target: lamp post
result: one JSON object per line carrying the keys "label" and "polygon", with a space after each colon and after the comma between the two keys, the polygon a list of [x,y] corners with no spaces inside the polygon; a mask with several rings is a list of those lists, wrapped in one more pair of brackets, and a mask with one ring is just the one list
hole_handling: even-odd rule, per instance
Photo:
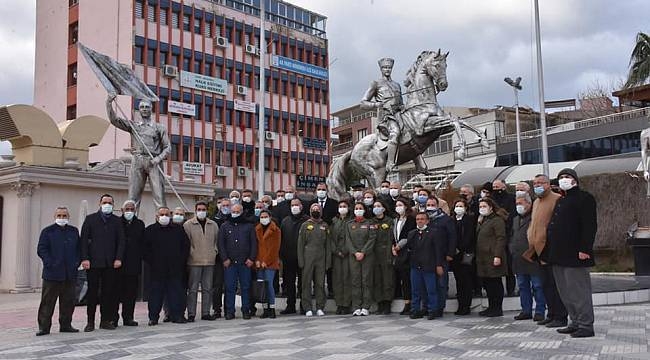
{"label": "lamp post", "polygon": [[539,13],[539,4],[538,0],[534,0],[534,4],[535,22],[537,66],[539,99],[540,105],[540,125],[542,145],[542,151],[543,173],[550,177],[549,168],[548,147],[546,127],[544,93],[543,67],[542,63],[540,26]]}
{"label": "lamp post", "polygon": [[258,189],[258,199],[262,199],[264,195],[265,181],[265,166],[264,162],[265,156],[265,126],[264,122],[265,118],[265,93],[266,89],[265,78],[265,61],[267,51],[266,47],[265,32],[265,4],[266,0],[261,0],[260,5],[260,75],[259,79],[260,83],[259,109],[258,130],[258,179],[257,183]]}
{"label": "lamp post", "polygon": [[522,165],[521,137],[520,126],[519,114],[518,91],[522,90],[522,86],[520,85],[522,78],[518,77],[514,81],[509,77],[505,77],[504,81],[513,88],[515,96],[515,102],[516,124],[516,131],[517,153],[518,165]]}

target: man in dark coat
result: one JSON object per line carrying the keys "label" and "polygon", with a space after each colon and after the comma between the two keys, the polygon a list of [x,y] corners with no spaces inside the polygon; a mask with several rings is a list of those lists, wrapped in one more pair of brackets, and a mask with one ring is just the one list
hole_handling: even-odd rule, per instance
{"label": "man in dark coat", "polygon": [[146,227],[144,234],[144,259],[148,264],[151,272],[149,288],[148,310],[149,326],[154,326],[158,324],[159,316],[163,303],[163,298],[168,302],[170,320],[175,323],[185,323],[186,321],[183,315],[183,307],[185,294],[183,286],[183,278],[189,253],[190,242],[182,226],[171,223],[171,210],[166,207],[162,207],[157,210],[156,222]]}
{"label": "man in dark coat", "polygon": [[46,335],[50,333],[51,321],[57,299],[59,300],[59,316],[60,332],[78,332],[79,330],[72,327],[71,323],[75,304],[75,288],[77,276],[77,271],[80,261],[80,250],[79,233],[77,228],[68,224],[69,214],[67,207],[58,207],[55,211],[55,223],[44,228],[40,235],[37,250],[38,256],[42,259],[43,265],[42,277],[43,281],[40,306],[38,312],[38,322],[39,330],[35,336]]}
{"label": "man in dark coat", "polygon": [[[506,221],[506,235],[509,236],[512,234],[512,222],[517,213],[515,207],[515,195],[507,191],[505,181],[498,179],[493,181],[492,188],[491,197],[496,203],[500,207],[508,212],[508,217]],[[506,248],[506,254],[508,257],[508,271],[506,277],[506,288],[507,296],[515,296],[515,290],[516,280],[511,266],[512,264],[512,260],[509,253]]]}
{"label": "man in dark coat", "polygon": [[427,200],[427,208],[435,204],[436,210],[428,211],[429,219],[428,230],[433,233],[434,241],[439,242],[439,247],[443,252],[445,259],[443,263],[443,274],[437,277],[437,291],[438,299],[437,303],[438,309],[429,309],[429,311],[434,310],[436,317],[442,317],[445,309],[448,292],[449,274],[448,276],[449,265],[452,260],[456,250],[456,244],[457,238],[455,222],[439,208],[437,197],[432,197]]}
{"label": "man in dark coat", "polygon": [[[145,223],[135,215],[136,203],[132,200],[126,200],[122,207],[122,224],[124,228],[126,239],[125,249],[122,267],[117,272],[117,278],[118,306],[122,304],[122,317],[123,325],[128,326],[137,326],[138,324],[134,319],[134,311],[137,294],[139,280],[139,276],[141,272],[144,241]],[[117,325],[119,317],[116,311],[114,322]]]}
{"label": "man in dark coat", "polygon": [[594,197],[589,193],[580,189],[577,173],[572,169],[568,168],[560,171],[558,175],[558,182],[564,196],[558,200],[550,222],[547,229],[547,243],[542,255],[542,260],[552,265],[553,273],[559,294],[569,314],[571,322],[567,328],[557,329],[559,333],[569,334],[573,337],[594,337],[594,314],[592,300],[592,292],[589,268],[595,265],[593,247],[597,230],[597,222],[596,203]]}
{"label": "man in dark coat", "polygon": [[[88,287],[87,300],[87,314],[88,322],[83,331],[88,332],[94,331],[96,306],[100,300],[100,312],[101,316],[100,329],[113,330],[117,327],[114,322],[117,311],[116,270],[122,266],[125,246],[125,235],[121,220],[113,214],[113,207],[114,201],[111,195],[105,194],[100,197],[100,209],[95,213],[88,215],[84,221],[81,231],[81,263],[83,268],[87,270]],[[101,292],[101,301],[99,297]]]}
{"label": "man in dark coat", "polygon": [[309,218],[303,214],[302,203],[300,199],[295,198],[290,201],[292,215],[285,217],[281,224],[281,234],[282,236],[280,250],[280,259],[282,260],[283,268],[282,284],[283,292],[287,297],[287,307],[279,313],[283,314],[292,314],[296,313],[296,277],[298,280],[298,289],[301,289],[301,281],[297,255],[297,248],[299,232],[301,225]]}

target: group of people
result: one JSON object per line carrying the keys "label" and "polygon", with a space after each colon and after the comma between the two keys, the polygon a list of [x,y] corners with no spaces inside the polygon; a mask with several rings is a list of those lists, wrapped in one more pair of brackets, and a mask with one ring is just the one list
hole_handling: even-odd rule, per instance
{"label": "group of people", "polygon": [[136,203],[128,200],[123,204],[120,217],[113,214],[113,197],[107,194],[100,197],[99,210],[86,218],[80,231],[68,224],[69,212],[64,206],[55,210],[55,223],[42,230],[37,253],[43,260],[43,293],[38,315],[39,335],[49,334],[54,306],[58,297],[61,332],[78,332],[71,324],[78,264],[88,272],[86,332],[95,330],[95,310],[100,304],[100,329],[115,330],[121,314],[123,326],[138,326],[133,314],[142,262],[148,267],[148,325],[157,325],[163,308],[164,320],[176,323],[194,322],[197,317],[197,296],[201,290],[200,320],[214,320],[222,316],[227,320],[235,318],[235,293],[241,294],[241,316],[248,320],[258,312],[252,289],[265,294],[260,318],[276,318],[275,299],[280,289],[288,301],[280,314],[298,313],[297,298],[301,313],[308,317],[324,315],[327,296],[335,298],[337,315],[369,316],[371,308],[378,314],[390,314],[394,297],[403,297],[405,305],[400,314],[432,320],[444,315],[451,270],[456,280],[458,307],[456,315],[470,315],[472,299],[477,288],[485,288],[489,305],[479,316],[503,316],[504,278],[514,273],[523,309],[514,319],[530,319],[576,337],[593,336],[593,309],[588,268],[593,265],[593,244],[596,228],[595,198],[579,188],[578,175],[569,168],[559,172],[559,193],[553,192],[548,176],[539,174],[533,181],[533,192],[527,183],[516,184],[516,194],[509,194],[502,180],[486,183],[476,196],[472,185],[461,186],[459,198],[449,204],[421,185],[406,193],[397,182],[382,182],[380,189],[367,189],[357,183],[347,199],[335,200],[329,197],[326,183],[317,184],[313,201],[301,200],[292,186],[276,192],[275,199],[267,195],[254,202],[252,190],[232,191],[229,196],[217,199],[217,212],[209,218],[207,202],[196,202],[192,219],[184,219],[185,209],[157,208],[156,221],[147,227],[136,215]]}

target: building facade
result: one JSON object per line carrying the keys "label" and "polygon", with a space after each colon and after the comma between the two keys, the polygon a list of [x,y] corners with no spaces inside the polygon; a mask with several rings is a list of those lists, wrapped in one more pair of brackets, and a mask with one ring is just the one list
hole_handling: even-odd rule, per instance
{"label": "building facade", "polygon": [[[132,66],[135,72],[161,99],[154,106],[153,118],[167,127],[172,145],[172,154],[164,163],[165,170],[172,179],[214,185],[219,189],[256,188],[259,104],[262,96],[259,89],[260,75],[260,0],[121,0],[108,2],[85,0],[37,1],[36,57],[34,103],[58,122],[84,115],[106,116],[105,106],[106,92],[79,53],[76,46],[78,42]],[[266,189],[272,190],[296,183],[299,175],[326,176],[330,164],[328,46],[325,29],[326,17],[282,1],[266,0],[266,68],[263,73],[266,81],[265,106],[265,151]],[[100,143],[90,150],[90,162],[100,162],[120,157],[130,146],[129,135],[111,126]],[[120,97],[117,102],[129,118],[139,102],[135,99]]]}

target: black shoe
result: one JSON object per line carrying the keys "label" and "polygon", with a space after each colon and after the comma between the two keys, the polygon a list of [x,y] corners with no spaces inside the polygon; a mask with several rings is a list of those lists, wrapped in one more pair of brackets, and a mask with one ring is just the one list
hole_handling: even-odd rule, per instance
{"label": "black shoe", "polygon": [[195,316],[188,316],[186,321],[189,323],[191,323],[195,322]]}
{"label": "black shoe", "polygon": [[126,326],[137,326],[139,325],[137,321],[131,320],[123,320],[123,325]]}
{"label": "black shoe", "polygon": [[249,311],[251,317],[254,317],[255,316],[257,312],[257,308],[254,306],[253,305],[250,309],[250,313]]}
{"label": "black shoe", "polygon": [[481,316],[485,316],[493,310],[490,308],[486,308],[488,309],[483,310],[478,313],[480,317]]}
{"label": "black shoe", "polygon": [[148,325],[149,326],[154,326],[158,325],[158,320],[149,320]]}
{"label": "black shoe", "polygon": [[99,327],[100,329],[109,330],[115,330],[116,328],[116,327],[112,322],[108,321],[104,322],[100,322],[100,326]]}
{"label": "black shoe", "polygon": [[280,312],[281,315],[296,314],[296,308],[294,307],[288,307],[286,308]]}
{"label": "black shoe", "polygon": [[535,314],[533,318],[533,321],[539,323],[541,321],[545,320],[545,319],[543,314]]}
{"label": "black shoe", "polygon": [[343,311],[341,306],[337,306],[337,308],[335,314],[338,315],[342,315],[342,311]]}
{"label": "black shoe", "polygon": [[529,320],[533,318],[532,315],[532,314],[521,312],[513,318],[515,319],[513,320]]}
{"label": "black shoe", "polygon": [[579,330],[578,327],[572,326],[567,326],[569,327],[561,328],[557,329],[556,331],[561,334],[571,334]]}
{"label": "black shoe", "polygon": [[[182,317],[179,318],[171,321],[171,322],[177,324],[184,324],[189,322],[186,318]],[[193,319],[192,321],[194,321]]]}
{"label": "black shoe", "polygon": [[460,308],[462,309],[458,309],[454,314],[458,316],[462,316],[469,315],[471,312],[472,311],[468,308]]}
{"label": "black shoe", "polygon": [[400,313],[400,315],[409,315],[411,311],[411,304],[409,303],[405,303],[404,306],[403,310]]}
{"label": "black shoe", "polygon": [[567,325],[567,321],[565,320],[552,320],[552,321],[546,324],[545,326],[548,328],[557,328],[566,327]]}
{"label": "black shoe", "polygon": [[163,320],[163,323],[167,323],[172,321],[171,320],[169,316],[165,316]]}
{"label": "black shoe", "polygon": [[203,315],[201,318],[201,320],[213,321],[217,319],[216,315]]}
{"label": "black shoe", "polygon": [[251,314],[248,312],[243,312],[242,318],[245,320],[250,320],[251,318]]}
{"label": "black shoe", "polygon": [[235,319],[235,315],[232,313],[226,313],[225,316],[225,320],[231,320]]}
{"label": "black shoe", "polygon": [[590,330],[581,328],[574,332],[569,335],[573,338],[583,338],[596,336],[593,330]]}
{"label": "black shoe", "polygon": [[[78,329],[71,327],[73,326],[68,326],[66,327],[62,327],[59,332],[64,333],[78,333],[79,331]],[[49,334],[49,331],[48,332]]]}
{"label": "black shoe", "polygon": [[350,306],[345,306],[347,307],[343,307],[343,315],[348,315],[353,313],[353,312]]}
{"label": "black shoe", "polygon": [[410,319],[420,319],[424,317],[424,313],[421,311],[411,311],[410,315],[409,316]]}
{"label": "black shoe", "polygon": [[41,336],[50,334],[50,330],[40,330],[35,334],[37,336]]}
{"label": "black shoe", "polygon": [[269,317],[270,316],[270,312],[268,311],[271,309],[266,308],[262,310],[264,311],[263,312],[260,316],[261,319],[264,319]]}
{"label": "black shoe", "polygon": [[484,315],[484,316],[489,317],[499,317],[503,316],[503,311],[501,310],[492,310],[492,311]]}
{"label": "black shoe", "polygon": [[222,315],[221,312],[221,308],[215,308],[213,311],[213,315],[216,316],[217,320],[219,317],[220,319]]}
{"label": "black shoe", "polygon": [[436,317],[441,318],[444,316],[444,309],[440,309],[435,312]]}
{"label": "black shoe", "polygon": [[551,318],[547,318],[539,321],[537,321],[537,325],[544,326],[553,321]]}
{"label": "black shoe", "polygon": [[437,311],[433,311],[435,312],[429,312],[427,318],[429,320],[433,320],[439,317]]}
{"label": "black shoe", "polygon": [[274,308],[270,308],[272,309],[269,309],[269,318],[274,319],[276,318],[276,312]]}
{"label": "black shoe", "polygon": [[89,323],[85,326],[84,331],[85,332],[91,332],[95,330],[95,325],[93,323]]}

